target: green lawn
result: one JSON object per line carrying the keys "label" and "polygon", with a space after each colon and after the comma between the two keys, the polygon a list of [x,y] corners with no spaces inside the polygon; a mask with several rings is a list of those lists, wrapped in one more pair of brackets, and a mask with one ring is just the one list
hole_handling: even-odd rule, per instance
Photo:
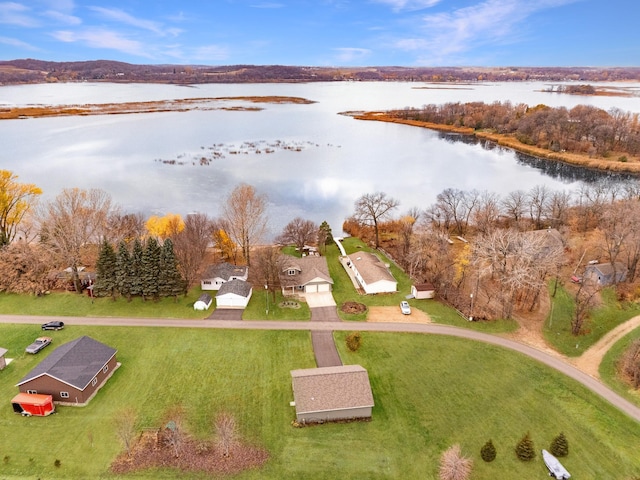
{"label": "green lawn", "polygon": [[602,304],[592,312],[589,319],[585,322],[582,334],[576,336],[571,333],[571,322],[574,311],[574,300],[570,293],[560,285],[555,296],[552,300],[552,309],[545,323],[544,332],[545,339],[559,352],[569,356],[579,356],[612,329],[631,318],[640,314],[640,305],[617,302],[614,289],[605,289],[601,293]]}
{"label": "green lawn", "polygon": [[635,330],[628,334],[613,345],[606,354],[601,363],[599,368],[599,372],[602,380],[612,389],[629,400],[640,406],[640,390],[633,390],[630,385],[622,381],[617,374],[617,363],[626,350],[634,340],[640,338],[640,328],[636,328]]}
{"label": "green lawn", "polygon": [[[248,472],[233,478],[250,479],[312,478],[317,479],[384,479],[436,478],[440,452],[455,442],[474,460],[474,480],[502,478],[542,478],[547,475],[539,457],[533,463],[520,463],[512,452],[516,442],[529,430],[539,452],[561,431],[568,436],[571,454],[563,463],[575,478],[601,478],[627,480],[640,474],[640,458],[637,454],[638,425],[574,382],[521,355],[489,345],[453,338],[426,335],[362,333],[363,345],[358,353],[347,352],[343,342],[347,332],[335,333],[344,364],[359,363],[369,370],[375,401],[372,422],[327,425],[297,429],[290,426],[294,415],[289,370],[315,366],[309,332],[289,332],[73,326],[53,334],[55,347],[84,333],[117,349],[121,366],[87,408],[58,407],[59,413],[47,418],[23,418],[13,413],[9,401],[17,391],[15,383],[51,350],[32,357],[20,352],[40,332],[35,325],[0,325],[0,339],[14,361],[0,375],[0,452],[1,479],[36,478],[115,478],[108,473],[108,465],[121,448],[114,431],[114,419],[125,406],[136,409],[139,427],[157,427],[168,409],[180,404],[186,413],[188,429],[199,438],[209,437],[214,416],[223,409],[236,415],[244,439],[268,449],[272,458],[262,470]],[[499,453],[495,462],[486,465],[479,457],[480,447],[491,437]],[[128,478],[205,478],[171,471],[141,473]]]}

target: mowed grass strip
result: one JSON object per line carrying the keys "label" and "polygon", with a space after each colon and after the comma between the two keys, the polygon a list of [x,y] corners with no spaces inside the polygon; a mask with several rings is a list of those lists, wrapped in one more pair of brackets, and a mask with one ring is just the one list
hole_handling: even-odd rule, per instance
{"label": "mowed grass strip", "polygon": [[618,374],[618,363],[627,350],[635,340],[640,338],[640,327],[636,329],[622,338],[611,347],[600,364],[599,371],[601,378],[610,388],[640,407],[640,390],[634,390],[631,384],[624,381]]}
{"label": "mowed grass strip", "polygon": [[[14,360],[0,375],[0,455],[9,459],[0,466],[3,478],[116,478],[108,473],[109,464],[122,449],[116,435],[114,421],[123,409],[132,408],[137,412],[139,428],[162,426],[167,411],[178,406],[184,409],[187,429],[200,439],[212,438],[214,417],[223,410],[236,416],[243,439],[269,450],[271,458],[264,468],[233,477],[243,479],[311,478],[318,479],[396,479],[415,478],[436,479],[439,454],[453,443],[460,443],[465,454],[474,458],[474,480],[502,478],[541,478],[547,475],[539,456],[534,463],[520,463],[513,452],[516,443],[528,430],[538,449],[547,448],[554,436],[563,431],[570,442],[570,456],[563,462],[575,478],[629,479],[640,474],[640,459],[637,454],[639,425],[574,382],[521,355],[492,346],[453,338],[426,335],[363,333],[363,345],[357,353],[347,352],[344,341],[347,331],[334,334],[344,363],[362,365],[369,370],[375,403],[372,422],[294,428],[290,369],[315,367],[309,332],[272,332],[157,328],[91,327],[73,326],[53,334],[55,347],[84,333],[117,349],[122,366],[86,408],[59,407],[59,414],[45,418],[23,418],[13,413],[8,400],[18,391],[14,384],[49,352],[30,357],[21,353],[28,342],[40,333],[35,326],[0,325],[0,338]],[[201,475],[163,470],[136,474],[135,478],[205,478]],[[499,453],[495,462],[486,465],[479,457],[480,447],[491,437]],[[62,466],[53,466],[57,458]]]}

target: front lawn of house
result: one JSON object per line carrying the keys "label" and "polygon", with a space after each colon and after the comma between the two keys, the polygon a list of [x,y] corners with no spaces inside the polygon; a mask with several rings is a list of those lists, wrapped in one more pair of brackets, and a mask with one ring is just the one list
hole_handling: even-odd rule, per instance
{"label": "front lawn of house", "polygon": [[[271,457],[264,468],[230,477],[240,479],[312,478],[317,479],[398,479],[413,478],[436,479],[439,454],[453,443],[460,443],[465,454],[474,458],[474,480],[502,478],[541,478],[547,475],[539,454],[561,430],[568,437],[571,454],[562,461],[575,478],[601,478],[625,480],[640,475],[640,458],[637,454],[638,425],[577,383],[521,355],[489,345],[436,335],[362,333],[362,348],[356,353],[347,352],[344,341],[347,331],[334,334],[345,365],[359,363],[369,370],[375,401],[372,422],[294,428],[290,370],[315,366],[309,332],[299,332],[70,326],[52,334],[55,346],[85,334],[118,349],[120,368],[86,408],[58,407],[58,414],[44,418],[24,418],[12,412],[9,401],[17,391],[16,382],[50,352],[31,357],[21,352],[39,331],[38,326],[2,324],[0,330],[2,345],[14,361],[0,373],[0,469],[4,479],[43,478],[59,479],[120,478],[108,473],[109,464],[122,449],[115,432],[115,419],[126,407],[136,410],[139,428],[161,426],[166,411],[180,405],[185,412],[187,430],[200,439],[211,438],[214,415],[225,409],[236,417],[242,438],[269,451]],[[530,431],[539,455],[533,463],[522,463],[514,457],[515,442]],[[136,474],[129,478],[205,478],[201,475],[164,470]],[[498,450],[498,458],[489,465],[480,460],[479,449],[490,437]]]}
{"label": "front lawn of house", "polygon": [[551,297],[552,303],[552,309],[545,323],[544,332],[545,339],[559,352],[572,357],[579,356],[611,330],[632,317],[640,314],[640,306],[636,304],[618,302],[613,289],[605,289],[599,294],[602,302],[598,307],[594,308],[589,318],[584,324],[581,335],[573,335],[571,331],[571,323],[575,308],[574,297],[563,287],[559,285],[555,297]]}

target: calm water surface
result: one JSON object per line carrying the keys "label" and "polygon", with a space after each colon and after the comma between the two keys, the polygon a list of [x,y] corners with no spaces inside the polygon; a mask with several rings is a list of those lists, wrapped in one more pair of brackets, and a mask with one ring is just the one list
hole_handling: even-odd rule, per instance
{"label": "calm water surface", "polygon": [[[327,220],[335,231],[340,231],[342,221],[353,212],[353,201],[361,195],[381,190],[401,201],[399,212],[413,207],[424,208],[434,202],[436,195],[446,188],[487,190],[503,194],[516,189],[527,190],[541,183],[553,189],[575,190],[585,177],[570,169],[541,168],[540,162],[528,162],[511,151],[462,142],[425,129],[374,122],[357,121],[338,113],[346,111],[398,108],[451,101],[507,101],[572,107],[578,104],[640,112],[640,97],[583,97],[543,93],[544,83],[498,83],[447,87],[410,83],[338,83],[308,84],[257,84],[181,86],[137,84],[67,84],[0,87],[0,106],[39,104],[79,104],[208,97],[266,95],[300,96],[317,102],[309,105],[264,105],[264,111],[200,111],[81,117],[66,117],[5,121],[0,122],[0,168],[12,170],[24,181],[42,186],[45,199],[54,198],[64,187],[103,188],[127,211],[148,214],[204,212],[212,216],[219,216],[224,198],[238,183],[247,182],[268,196],[271,233],[276,235],[289,220],[298,215],[319,222]],[[228,101],[224,106],[247,106],[242,101]],[[640,92],[640,84],[623,84]]]}

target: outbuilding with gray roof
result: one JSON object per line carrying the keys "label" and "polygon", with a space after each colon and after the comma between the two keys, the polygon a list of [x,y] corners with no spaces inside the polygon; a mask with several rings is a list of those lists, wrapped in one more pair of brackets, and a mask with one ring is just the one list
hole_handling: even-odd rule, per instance
{"label": "outbuilding with gray roof", "polygon": [[301,423],[319,423],[329,421],[367,419],[371,418],[374,401],[367,370],[359,365],[347,365],[309,369],[291,370],[294,401],[296,412],[296,420]]}

